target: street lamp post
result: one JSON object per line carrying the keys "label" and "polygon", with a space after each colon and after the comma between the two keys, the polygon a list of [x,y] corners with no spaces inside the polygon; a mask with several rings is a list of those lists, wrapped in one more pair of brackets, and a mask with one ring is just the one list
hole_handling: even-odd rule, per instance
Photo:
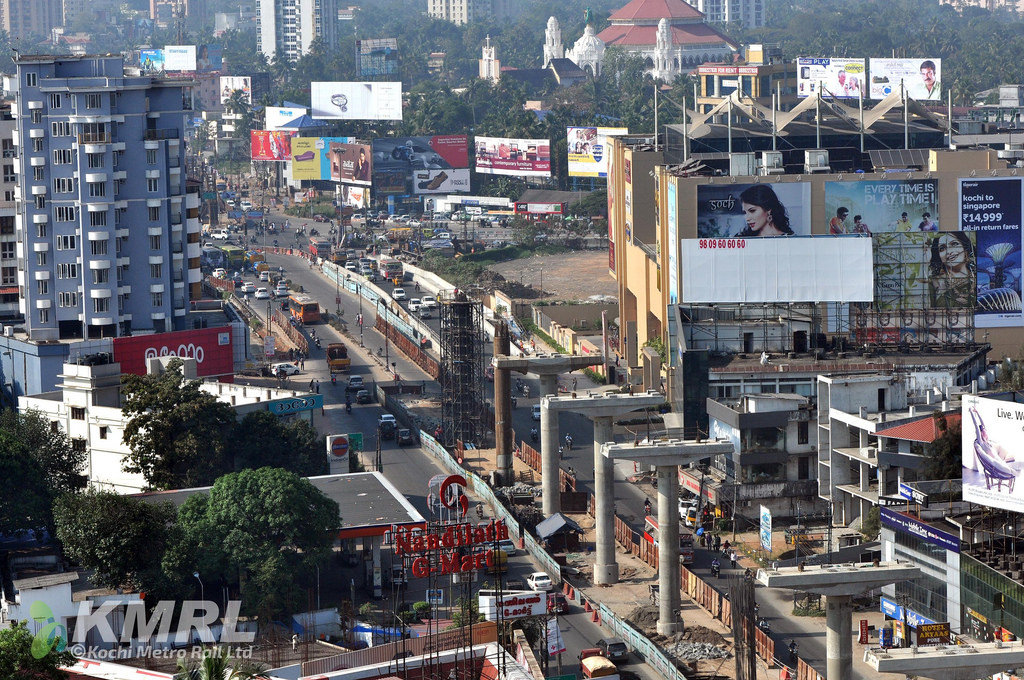
{"label": "street lamp post", "polygon": [[193,576],[199,581],[201,588],[201,600],[205,601],[205,592],[204,585],[201,579],[198,571],[194,571]]}

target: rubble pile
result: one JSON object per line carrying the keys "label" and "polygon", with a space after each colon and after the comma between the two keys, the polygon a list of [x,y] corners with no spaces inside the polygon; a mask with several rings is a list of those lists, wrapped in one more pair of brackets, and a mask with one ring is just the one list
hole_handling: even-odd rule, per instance
{"label": "rubble pile", "polygon": [[693,661],[728,658],[730,654],[728,651],[710,643],[698,642],[680,642],[669,646],[665,650],[668,654],[677,659],[687,661]]}

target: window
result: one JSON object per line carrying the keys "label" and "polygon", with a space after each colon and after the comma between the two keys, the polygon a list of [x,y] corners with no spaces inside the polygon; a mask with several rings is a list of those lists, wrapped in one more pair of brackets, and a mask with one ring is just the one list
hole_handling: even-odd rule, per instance
{"label": "window", "polygon": [[57,237],[56,246],[56,250],[73,250],[77,248],[77,239],[76,235],[61,235]]}
{"label": "window", "polygon": [[36,166],[32,168],[33,172],[33,181],[44,181],[44,168],[40,166]]}
{"label": "window", "polygon": [[809,438],[809,423],[806,421],[799,421],[798,424],[798,444],[808,444]]}
{"label": "window", "polygon": [[17,282],[17,267],[2,267],[0,270],[0,282],[4,285],[15,285]]}
{"label": "window", "polygon": [[91,250],[91,255],[106,255],[108,252],[108,242],[105,240],[94,240],[90,242]]}
{"label": "window", "polygon": [[48,285],[49,281],[44,279],[45,280],[37,280],[37,294],[42,295],[48,295]]}
{"label": "window", "polygon": [[51,122],[51,136],[57,137],[66,136],[71,136],[72,132],[72,126],[70,122],[64,121]]}
{"label": "window", "polygon": [[75,292],[60,292],[58,295],[58,305],[61,307],[69,308],[74,308],[78,306],[78,294]]}
{"label": "window", "polygon": [[14,202],[16,199],[14,190],[6,190],[4,193],[4,200],[8,202]]}
{"label": "window", "polygon": [[159,221],[160,217],[160,207],[148,207],[149,219],[151,221]]}
{"label": "window", "polygon": [[104,182],[88,182],[89,194],[87,194],[91,197],[105,197],[105,188],[106,186]]}
{"label": "window", "polygon": [[93,298],[93,313],[105,313],[109,311],[109,298]]}
{"label": "window", "polygon": [[104,440],[108,438],[108,434],[109,428],[108,426],[101,426],[98,428],[99,434],[99,438]]}
{"label": "window", "polygon": [[3,164],[3,182],[12,182],[16,181],[16,175],[13,164]]}
{"label": "window", "polygon": [[40,194],[34,196],[35,209],[46,210],[46,199],[45,195]]}
{"label": "window", "polygon": [[57,277],[61,279],[78,279],[78,263],[61,263],[57,265]]}
{"label": "window", "polygon": [[90,218],[90,226],[107,226],[107,212],[89,212]]}
{"label": "window", "polygon": [[74,191],[74,178],[54,178],[53,183],[53,189],[54,193],[70,193]]}
{"label": "window", "polygon": [[32,138],[32,151],[36,153],[40,153],[44,151],[44,142],[43,138]]}
{"label": "window", "polygon": [[15,231],[15,216],[0,216],[0,235],[14,235]]}
{"label": "window", "polygon": [[37,252],[36,255],[37,266],[46,266],[48,260],[47,256],[47,252]]}
{"label": "window", "polygon": [[150,239],[150,250],[161,250],[161,235],[151,235],[149,241]]}
{"label": "window", "polygon": [[72,450],[79,453],[85,453],[87,449],[86,446],[86,440],[81,438],[76,438],[71,440]]}
{"label": "window", "polygon": [[147,188],[149,192],[154,193],[159,191],[159,178],[147,178]]}
{"label": "window", "polygon": [[86,109],[97,109],[102,107],[102,95],[98,93],[91,93],[86,95]]}
{"label": "window", "polygon": [[57,109],[61,108],[62,104],[62,97],[60,93],[51,93],[49,97],[49,103],[51,109]]}
{"label": "window", "polygon": [[87,155],[87,164],[88,168],[104,168],[104,155],[101,153],[91,153]]}
{"label": "window", "polygon": [[32,124],[42,124],[42,109],[35,109],[31,111],[30,118]]}
{"label": "window", "polygon": [[109,282],[109,269],[92,269],[92,284],[105,284]]}
{"label": "window", "polygon": [[71,413],[71,419],[78,420],[85,420],[85,409],[81,407],[71,407],[70,411]]}
{"label": "window", "polygon": [[37,309],[38,315],[38,319],[40,324],[45,324],[49,323],[49,308]]}
{"label": "window", "polygon": [[147,149],[146,153],[147,155],[147,164],[152,165],[157,164],[158,160],[158,149]]}
{"label": "window", "polygon": [[76,217],[75,206],[58,206],[54,208],[54,220],[57,222],[70,222],[75,221]]}
{"label": "window", "polygon": [[150,264],[151,272],[151,278],[161,278],[162,274],[162,264]]}
{"label": "window", "polygon": [[163,293],[152,293],[152,307],[163,307]]}
{"label": "window", "polygon": [[27,87],[37,87],[37,73],[26,73],[25,83]]}
{"label": "window", "polygon": [[55,149],[53,152],[53,161],[55,165],[68,164],[72,164],[73,160],[73,155],[71,149]]}
{"label": "window", "polygon": [[10,259],[16,257],[16,244],[13,242],[0,243],[0,259]]}
{"label": "window", "polygon": [[46,224],[37,224],[36,226],[37,238],[46,238],[48,232]]}

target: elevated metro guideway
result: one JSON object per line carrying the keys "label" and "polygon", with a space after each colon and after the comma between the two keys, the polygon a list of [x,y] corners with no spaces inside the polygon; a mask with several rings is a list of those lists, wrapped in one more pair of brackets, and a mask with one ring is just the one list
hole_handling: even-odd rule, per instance
{"label": "elevated metro guideway", "polygon": [[941,645],[922,647],[883,649],[867,649],[864,653],[864,661],[878,672],[927,677],[939,680],[972,680],[988,677],[1005,670],[1024,666],[1024,643],[1011,644],[997,641],[992,643],[982,643],[970,645]]}

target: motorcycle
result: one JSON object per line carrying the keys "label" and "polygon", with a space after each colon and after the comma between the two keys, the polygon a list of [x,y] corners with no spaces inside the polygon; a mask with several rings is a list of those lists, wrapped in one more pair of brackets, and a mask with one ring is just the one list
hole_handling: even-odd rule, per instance
{"label": "motorcycle", "polygon": [[353,413],[352,412],[352,406],[351,401],[346,401],[346,412],[349,414]]}
{"label": "motorcycle", "polygon": [[513,396],[510,398],[511,404],[511,408],[513,409],[517,408],[517,398]]}
{"label": "motorcycle", "polygon": [[716,578],[720,578],[720,564],[716,558],[711,564],[711,571],[712,575]]}
{"label": "motorcycle", "polygon": [[766,618],[760,618],[757,624],[758,628],[766,635],[771,635],[771,628],[770,624]]}
{"label": "motorcycle", "polygon": [[573,448],[573,440],[571,436],[572,435],[566,434],[565,439],[565,443],[568,450],[572,450]]}
{"label": "motorcycle", "polygon": [[315,341],[315,345],[319,350],[321,347],[321,342],[319,337],[316,337],[314,341]]}
{"label": "motorcycle", "polygon": [[790,664],[795,664],[797,660],[798,654],[798,644],[792,640],[788,648],[789,650],[789,660]]}
{"label": "motorcycle", "polygon": [[537,442],[538,438],[538,431],[536,428],[532,428],[530,433],[531,441],[535,443]]}
{"label": "motorcycle", "polygon": [[650,499],[646,499],[644,504],[644,508],[645,516],[650,516],[652,512],[652,505]]}

